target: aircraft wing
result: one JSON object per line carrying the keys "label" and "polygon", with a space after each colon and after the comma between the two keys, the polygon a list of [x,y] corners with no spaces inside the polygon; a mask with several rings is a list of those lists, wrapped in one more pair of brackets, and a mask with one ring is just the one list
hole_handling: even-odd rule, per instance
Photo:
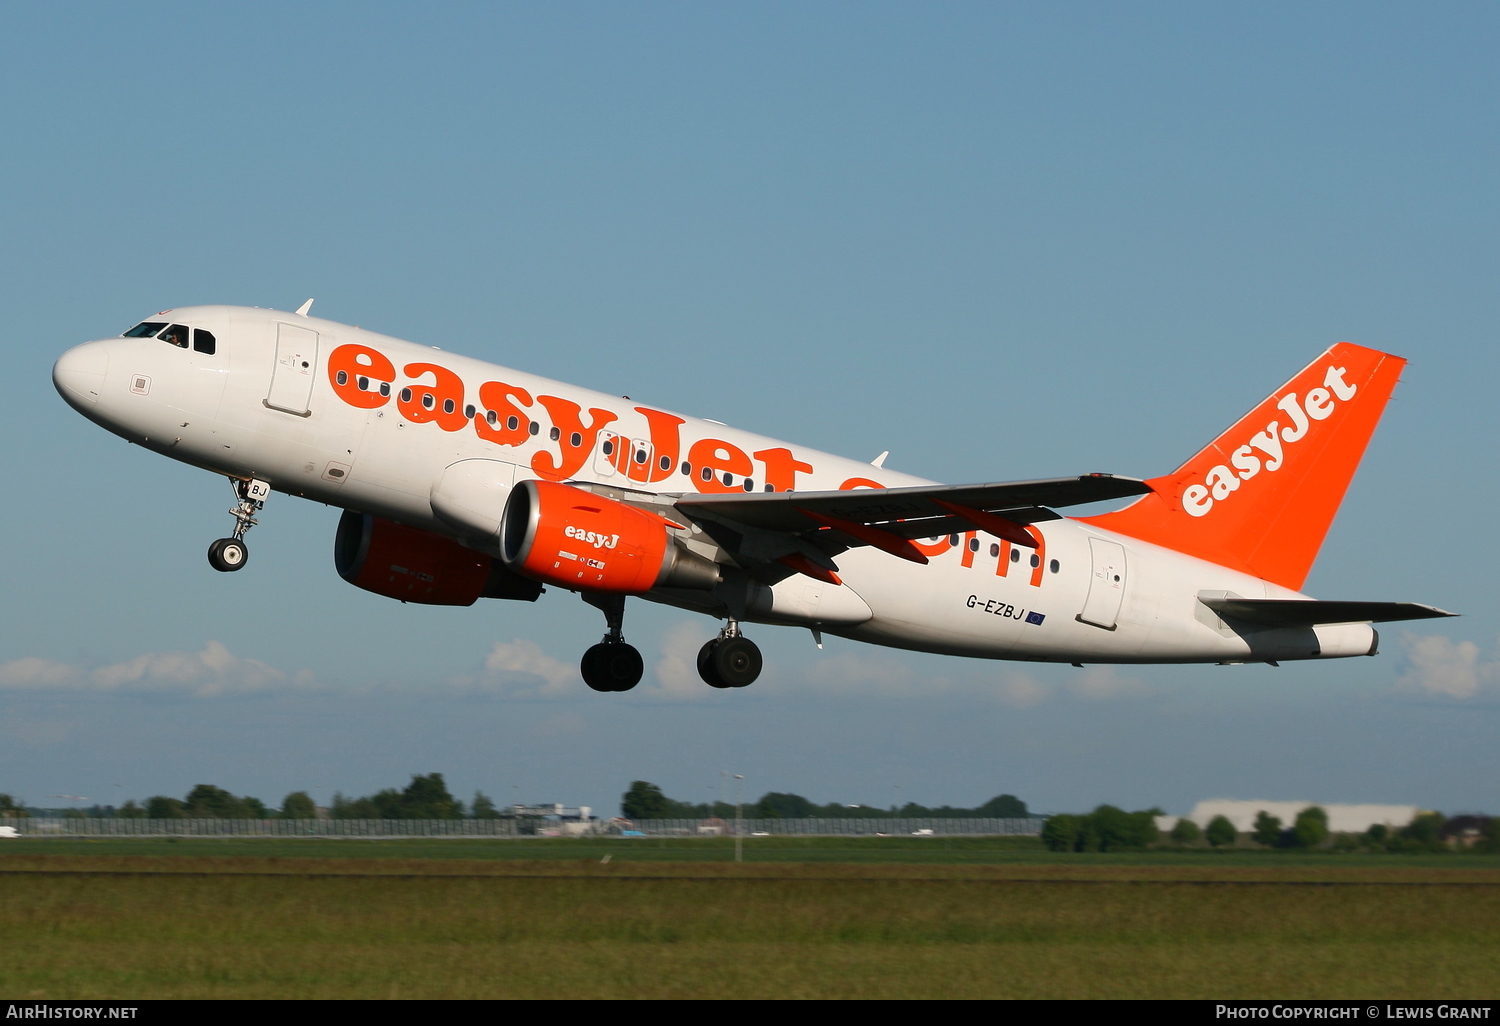
{"label": "aircraft wing", "polygon": [[830,526],[825,518],[861,525],[879,525],[882,530],[906,538],[932,537],[958,530],[985,529],[982,523],[969,521],[952,507],[999,515],[1018,525],[1059,518],[1046,507],[1067,506],[1147,494],[1152,489],[1141,480],[1104,474],[1092,474],[1074,477],[1030,481],[963,485],[934,485],[881,489],[863,488],[839,491],[711,494],[693,494],[677,499],[674,506],[688,517],[713,519],[768,531],[800,533]]}
{"label": "aircraft wing", "polygon": [[743,567],[769,580],[795,571],[838,584],[833,556],[849,548],[870,545],[919,564],[929,561],[911,541],[979,529],[1022,546],[1036,547],[1038,540],[1026,525],[1060,518],[1048,506],[1066,506],[1145,494],[1151,489],[1141,480],[1102,474],[1068,478],[969,485],[928,485],[912,487],[769,493],[693,494],[674,498],[675,515],[693,520]]}
{"label": "aircraft wing", "polygon": [[1271,599],[1218,598],[1200,597],[1200,601],[1220,615],[1245,622],[1274,627],[1307,627],[1339,623],[1388,622],[1454,616],[1458,615],[1428,605],[1406,602],[1297,600]]}

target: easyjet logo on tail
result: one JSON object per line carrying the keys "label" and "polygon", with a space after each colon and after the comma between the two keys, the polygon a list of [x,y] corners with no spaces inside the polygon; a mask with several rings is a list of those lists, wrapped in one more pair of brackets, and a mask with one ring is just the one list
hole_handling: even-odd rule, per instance
{"label": "easyjet logo on tail", "polygon": [[1311,389],[1300,400],[1297,392],[1290,393],[1278,400],[1276,407],[1284,412],[1289,423],[1283,426],[1281,419],[1271,420],[1264,430],[1253,435],[1230,455],[1231,468],[1222,464],[1213,466],[1207,473],[1203,482],[1190,485],[1181,493],[1184,511],[1195,517],[1205,517],[1216,504],[1227,500],[1246,483],[1263,471],[1275,473],[1285,462],[1286,446],[1296,444],[1307,436],[1314,424],[1328,419],[1335,411],[1339,403],[1351,400],[1358,393],[1358,386],[1345,382],[1346,367],[1328,366],[1322,386]]}
{"label": "easyjet logo on tail", "polygon": [[1172,473],[1147,482],[1154,491],[1120,511],[1084,518],[1082,522],[1181,552],[1294,589],[1301,588],[1406,361],[1399,357],[1342,341],[1329,348]]}

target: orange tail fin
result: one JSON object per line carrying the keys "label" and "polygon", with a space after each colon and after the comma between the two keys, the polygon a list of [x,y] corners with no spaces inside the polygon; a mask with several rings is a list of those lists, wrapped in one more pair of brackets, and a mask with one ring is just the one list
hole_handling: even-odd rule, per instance
{"label": "orange tail fin", "polygon": [[1085,518],[1082,522],[1198,557],[1294,589],[1301,589],[1349,483],[1405,365],[1404,359],[1348,343],[1337,343],[1174,473],[1148,481],[1155,491],[1121,511]]}

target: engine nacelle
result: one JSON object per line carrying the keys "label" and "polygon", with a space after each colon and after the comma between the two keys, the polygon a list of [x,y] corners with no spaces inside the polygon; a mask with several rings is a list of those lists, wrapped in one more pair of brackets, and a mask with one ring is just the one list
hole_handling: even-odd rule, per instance
{"label": "engine nacelle", "polygon": [[658,587],[710,590],[720,581],[718,566],[711,561],[692,553],[672,539],[668,522],[657,515],[588,491],[556,482],[528,480],[515,485],[506,503],[501,530],[501,556],[508,568],[529,577],[571,589],[637,595]]}
{"label": "engine nacelle", "polygon": [[403,601],[427,604],[469,606],[482,597],[535,601],[543,589],[539,582],[514,574],[489,556],[467,548],[439,534],[346,509],[340,521],[335,544],[335,566],[342,579],[364,590]]}

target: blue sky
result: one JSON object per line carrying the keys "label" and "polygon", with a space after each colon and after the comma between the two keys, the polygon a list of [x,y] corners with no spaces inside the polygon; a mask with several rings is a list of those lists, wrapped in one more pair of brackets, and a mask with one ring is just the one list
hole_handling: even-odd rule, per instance
{"label": "blue sky", "polygon": [[[1183,812],[1209,796],[1369,801],[1500,812],[1500,611],[1496,607],[1497,171],[1500,15],[1492,4],[1157,4],[357,5],[50,4],[0,7],[0,290],[10,387],[0,417],[6,581],[0,608],[0,789],[28,797],[177,795],[203,780],[274,801],[294,788],[361,793],[440,770],[459,792],[613,807],[632,778],[652,779],[680,798],[714,798],[724,771],[745,773],[748,791],[793,790],[821,800],[973,804],[1007,791],[1051,811],[1111,802]],[[277,495],[252,536],[253,564],[236,576],[212,573],[203,550],[229,526],[224,482],[125,445],[69,411],[47,379],[57,353],[165,307],[212,301],[292,308],[314,295],[319,314],[795,440],[946,481],[978,481],[1104,470],[1147,477],[1172,468],[1329,344],[1342,338],[1405,355],[1411,363],[1307,585],[1315,596],[1426,601],[1465,613],[1463,620],[1383,631],[1383,656],[1321,665],[1072,670],[908,655],[760,627],[767,676],[745,692],[710,692],[685,664],[712,622],[632,602],[626,629],[647,657],[647,680],[630,696],[594,696],[573,679],[577,654],[601,632],[598,614],[567,595],[453,611],[411,608],[348,588],[331,570],[336,511]]]}

